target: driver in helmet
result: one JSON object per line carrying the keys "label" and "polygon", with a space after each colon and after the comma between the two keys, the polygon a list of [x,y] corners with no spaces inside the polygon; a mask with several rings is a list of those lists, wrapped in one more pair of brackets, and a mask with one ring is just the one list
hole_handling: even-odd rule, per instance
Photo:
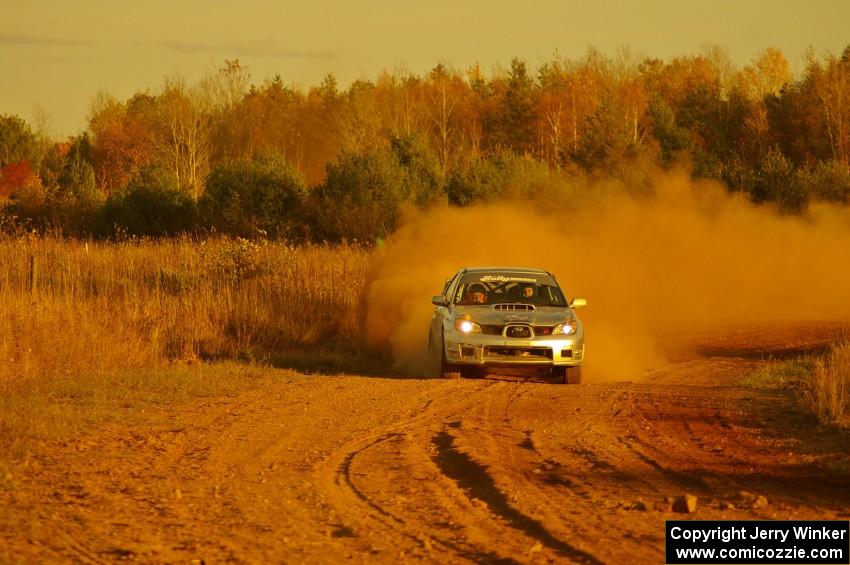
{"label": "driver in helmet", "polygon": [[466,304],[486,304],[487,300],[487,292],[485,286],[479,283],[474,283],[469,285],[466,291]]}

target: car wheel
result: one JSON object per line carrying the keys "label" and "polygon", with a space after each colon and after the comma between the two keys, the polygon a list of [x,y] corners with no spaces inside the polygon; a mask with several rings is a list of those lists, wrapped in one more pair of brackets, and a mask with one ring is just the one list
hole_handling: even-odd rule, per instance
{"label": "car wheel", "polygon": [[445,354],[445,341],[444,336],[441,342],[440,356],[441,360],[440,368],[441,366],[441,374],[442,378],[456,380],[461,377],[461,368],[456,365],[448,364]]}
{"label": "car wheel", "polygon": [[566,367],[561,367],[557,366],[551,368],[551,375],[555,383],[559,383],[562,384],[566,383]]}
{"label": "car wheel", "polygon": [[432,336],[429,331],[428,340],[428,346],[427,369],[428,374],[432,376],[437,376],[441,369],[441,355],[438,349],[435,345]]}
{"label": "car wheel", "polygon": [[566,367],[560,366],[562,367],[553,367],[551,375],[556,383],[567,384],[580,384],[581,380],[581,366],[576,366]]}

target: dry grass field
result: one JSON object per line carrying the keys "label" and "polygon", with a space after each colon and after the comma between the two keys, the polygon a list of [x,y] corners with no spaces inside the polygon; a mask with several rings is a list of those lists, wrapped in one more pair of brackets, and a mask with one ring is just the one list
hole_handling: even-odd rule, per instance
{"label": "dry grass field", "polygon": [[129,241],[116,244],[84,242],[24,236],[0,240],[0,379],[18,379],[36,376],[73,374],[90,370],[159,366],[177,361],[190,362],[226,359],[261,360],[276,352],[355,339],[358,332],[357,306],[368,266],[368,252],[353,246],[292,246],[282,243],[221,239],[200,241]]}

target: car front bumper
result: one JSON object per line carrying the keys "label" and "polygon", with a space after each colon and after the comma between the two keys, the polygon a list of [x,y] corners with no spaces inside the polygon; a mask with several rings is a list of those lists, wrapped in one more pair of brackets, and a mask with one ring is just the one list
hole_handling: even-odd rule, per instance
{"label": "car front bumper", "polygon": [[573,366],[580,365],[584,358],[584,340],[582,335],[557,337],[550,336],[527,339],[511,339],[500,336],[481,334],[461,334],[457,332],[449,332],[445,337],[445,354],[447,363],[465,365],[532,366]]}

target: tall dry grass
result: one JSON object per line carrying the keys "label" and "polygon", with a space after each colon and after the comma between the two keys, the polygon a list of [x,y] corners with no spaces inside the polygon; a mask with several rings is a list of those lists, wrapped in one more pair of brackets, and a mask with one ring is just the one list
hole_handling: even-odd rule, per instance
{"label": "tall dry grass", "polygon": [[35,376],[64,375],[126,367],[142,367],[201,359],[260,359],[276,351],[315,345],[320,342],[342,342],[358,336],[357,307],[368,267],[368,252],[356,246],[292,246],[285,243],[222,239],[162,241],[130,241],[119,243],[85,242],[21,234],[0,238],[0,381]]}
{"label": "tall dry grass", "polygon": [[816,415],[821,422],[842,427],[850,427],[850,341],[846,340],[838,344],[834,345],[826,358],[816,361],[814,373],[809,380],[805,382],[801,395],[804,403],[809,410]]}

